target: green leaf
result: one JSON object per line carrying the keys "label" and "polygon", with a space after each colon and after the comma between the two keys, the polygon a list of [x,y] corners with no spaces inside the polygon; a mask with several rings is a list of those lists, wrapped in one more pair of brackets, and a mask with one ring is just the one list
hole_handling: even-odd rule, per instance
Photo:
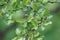
{"label": "green leaf", "polygon": [[38,10],[38,7],[37,3],[33,3],[33,10],[36,11]]}
{"label": "green leaf", "polygon": [[20,23],[24,23],[25,21],[25,19],[21,18],[15,20]]}
{"label": "green leaf", "polygon": [[17,37],[15,37],[11,40],[17,40]]}
{"label": "green leaf", "polygon": [[28,19],[27,17],[28,22],[31,22],[33,18],[32,16],[28,16]]}
{"label": "green leaf", "polygon": [[23,2],[21,0],[20,3],[18,6],[19,8],[23,8],[24,6]]}
{"label": "green leaf", "polygon": [[13,13],[13,19],[16,20],[20,19],[23,15],[23,11],[21,10],[19,10]]}
{"label": "green leaf", "polygon": [[16,30],[16,34],[18,35],[22,32],[21,31],[18,27]]}
{"label": "green leaf", "polygon": [[26,5],[30,4],[31,0],[23,0],[24,4]]}
{"label": "green leaf", "polygon": [[48,2],[48,0],[43,0],[42,2],[43,4]]}
{"label": "green leaf", "polygon": [[36,20],[32,20],[31,24],[32,23],[36,28],[38,25],[38,21]]}
{"label": "green leaf", "polygon": [[43,10],[41,14],[41,17],[45,16],[49,16],[50,14],[50,12],[47,8]]}

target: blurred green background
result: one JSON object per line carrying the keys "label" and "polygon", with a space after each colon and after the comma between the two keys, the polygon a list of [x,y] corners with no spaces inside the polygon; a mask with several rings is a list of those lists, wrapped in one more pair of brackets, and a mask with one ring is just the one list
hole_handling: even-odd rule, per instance
{"label": "blurred green background", "polygon": [[59,12],[55,14],[54,15],[52,19],[53,23],[52,25],[52,29],[48,31],[45,35],[44,40],[60,40],[60,12]]}

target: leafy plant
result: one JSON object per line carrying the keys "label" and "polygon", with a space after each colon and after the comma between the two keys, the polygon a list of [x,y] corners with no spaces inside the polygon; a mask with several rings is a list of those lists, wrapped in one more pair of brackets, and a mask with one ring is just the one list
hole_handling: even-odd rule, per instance
{"label": "leafy plant", "polygon": [[[1,10],[0,15],[1,17],[5,16],[3,17],[6,18],[7,23],[5,24],[10,25],[12,23],[17,22],[16,31],[17,36],[12,39],[13,40],[42,40],[44,36],[44,34],[43,33],[47,25],[52,23],[50,20],[50,19],[52,16],[51,17],[50,12],[47,5],[48,5],[48,0],[5,0],[7,1],[3,0],[4,1],[0,0],[2,1],[0,4],[1,8],[0,6],[0,12]],[[0,17],[0,19],[1,19],[1,18]],[[5,19],[4,18],[4,20],[5,20]]]}
{"label": "leafy plant", "polygon": [[[51,16],[50,13],[49,9],[47,8],[48,2],[47,4],[48,0],[38,1],[40,0],[23,0],[22,2],[21,0],[19,4],[21,5],[18,5],[19,10],[16,10],[14,14],[13,13],[14,17],[13,15],[13,20],[19,23],[17,27],[16,32],[17,36],[13,39],[11,40],[43,40],[41,39],[45,36],[42,34],[45,29],[45,28],[47,25],[52,23],[53,22],[49,21]],[[19,6],[20,6],[20,7],[19,8]]]}

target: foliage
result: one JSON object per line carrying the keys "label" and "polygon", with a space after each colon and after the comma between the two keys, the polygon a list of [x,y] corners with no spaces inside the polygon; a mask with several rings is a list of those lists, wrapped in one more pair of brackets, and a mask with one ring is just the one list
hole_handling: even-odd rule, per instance
{"label": "foliage", "polygon": [[[3,18],[2,22],[1,23],[5,24],[5,26],[9,25],[8,26],[13,23],[17,22],[16,25],[17,25],[16,28],[16,34],[18,35],[11,40],[42,40],[43,36],[44,38],[44,34],[43,34],[45,29],[47,25],[52,23],[50,20],[50,18],[53,16],[49,14],[51,13],[50,12],[47,5],[48,5],[48,0],[42,0],[44,1],[40,0],[1,0],[0,3],[0,19]],[[6,22],[3,22],[4,21]]]}

